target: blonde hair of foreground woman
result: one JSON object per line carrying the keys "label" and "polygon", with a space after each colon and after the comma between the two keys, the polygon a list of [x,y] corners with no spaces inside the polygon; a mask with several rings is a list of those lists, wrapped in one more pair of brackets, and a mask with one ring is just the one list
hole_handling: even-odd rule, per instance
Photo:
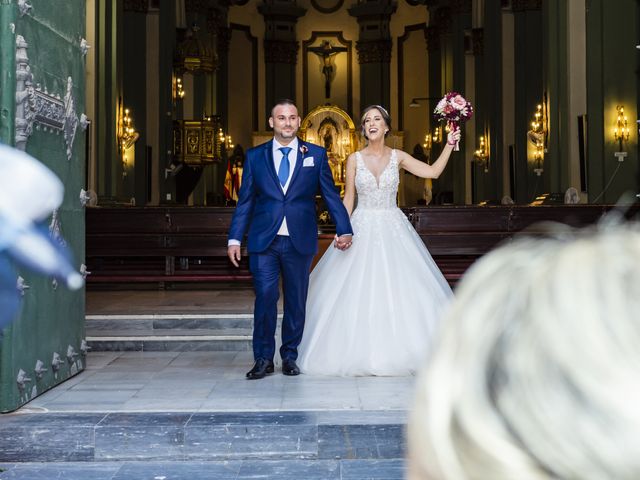
{"label": "blonde hair of foreground woman", "polygon": [[442,334],[428,368],[418,382],[416,402],[409,423],[409,479],[414,480],[514,480],[547,479],[594,480],[640,480],[640,230],[637,222],[572,233],[566,227],[552,238],[525,238],[493,251],[473,266],[458,288],[453,306],[443,324]]}

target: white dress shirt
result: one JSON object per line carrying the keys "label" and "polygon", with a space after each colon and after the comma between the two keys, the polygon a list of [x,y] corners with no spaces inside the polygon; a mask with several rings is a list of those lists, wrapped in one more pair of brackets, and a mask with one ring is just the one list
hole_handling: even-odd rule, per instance
{"label": "white dress shirt", "polygon": [[[288,159],[290,164],[289,172],[289,176],[286,183],[282,188],[285,195],[290,184],[293,173],[294,173],[297,160],[298,144],[298,138],[296,137],[287,145],[281,145],[274,137],[272,148],[272,156],[276,173],[278,172],[281,163],[284,157],[283,153],[279,149],[284,146],[292,148],[288,155]],[[277,235],[289,236],[288,228],[285,217],[277,233]],[[229,239],[228,244],[229,246],[234,245],[241,245],[240,241],[236,239]]]}

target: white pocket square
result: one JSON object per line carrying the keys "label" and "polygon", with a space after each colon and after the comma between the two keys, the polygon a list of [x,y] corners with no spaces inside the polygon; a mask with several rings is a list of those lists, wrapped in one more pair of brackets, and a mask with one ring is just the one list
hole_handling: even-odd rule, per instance
{"label": "white pocket square", "polygon": [[313,167],[314,165],[314,158],[312,157],[308,157],[303,159],[303,167]]}

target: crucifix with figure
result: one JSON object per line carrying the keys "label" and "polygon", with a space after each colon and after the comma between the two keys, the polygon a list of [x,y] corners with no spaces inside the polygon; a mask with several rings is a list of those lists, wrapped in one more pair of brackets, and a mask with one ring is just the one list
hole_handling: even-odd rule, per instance
{"label": "crucifix with figure", "polygon": [[333,79],[335,71],[331,58],[339,53],[348,51],[347,47],[339,46],[333,46],[328,40],[324,40],[321,46],[310,47],[308,50],[317,55],[322,59],[323,64],[322,73],[325,78],[325,98],[331,98],[331,82]]}

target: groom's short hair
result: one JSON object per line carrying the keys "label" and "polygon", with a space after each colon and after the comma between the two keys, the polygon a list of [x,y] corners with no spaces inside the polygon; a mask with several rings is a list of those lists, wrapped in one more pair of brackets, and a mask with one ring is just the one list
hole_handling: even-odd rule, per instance
{"label": "groom's short hair", "polygon": [[273,106],[271,110],[270,117],[274,117],[274,111],[277,106],[289,105],[294,106],[297,110],[297,107],[294,101],[290,99],[286,98],[282,98],[277,101]]}

